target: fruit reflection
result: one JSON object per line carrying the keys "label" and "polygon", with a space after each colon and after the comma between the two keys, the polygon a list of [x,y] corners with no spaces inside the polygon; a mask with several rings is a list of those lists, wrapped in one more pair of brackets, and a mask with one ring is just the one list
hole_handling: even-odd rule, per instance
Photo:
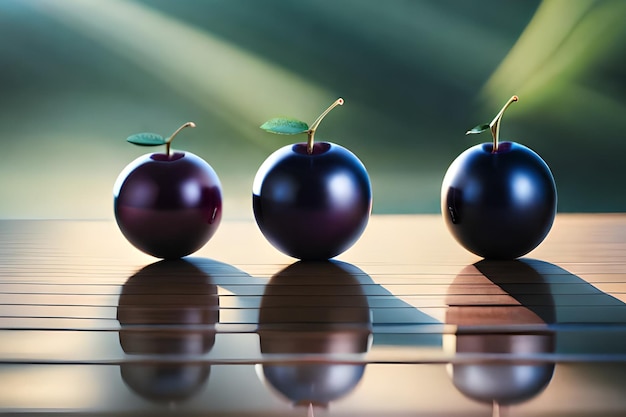
{"label": "fruit reflection", "polygon": [[[335,261],[320,262],[297,262],[274,275],[267,285],[262,299],[259,318],[259,331],[261,352],[265,355],[272,354],[309,354],[313,355],[360,354],[368,351],[371,338],[371,319],[368,301],[358,280],[359,275],[364,276],[364,272],[352,265]],[[317,363],[263,364],[261,374],[264,381],[296,405],[312,407],[327,407],[329,403],[344,396],[353,390],[364,374],[365,365],[325,362]]]}
{"label": "fruit reflection", "polygon": [[[495,363],[454,363],[448,367],[454,386],[465,395],[477,401],[494,404],[494,415],[499,415],[501,406],[524,402],[536,396],[549,384],[554,372],[554,364],[535,361],[515,361],[516,356],[529,357],[553,352],[555,348],[555,336],[546,325],[555,321],[554,301],[544,277],[540,272],[543,262],[522,260],[508,261],[490,261],[484,260],[464,268],[448,289],[446,323],[459,326],[456,334],[445,336],[444,348],[455,354],[505,354],[513,360]],[[516,330],[519,326],[530,327],[533,331]],[[495,326],[487,330],[475,326]]]}
{"label": "fruit reflection", "polygon": [[[146,267],[134,275],[124,284],[117,309],[117,317],[121,325],[119,340],[122,348],[127,354],[138,355],[182,355],[201,355],[210,351],[215,341],[215,329],[213,325],[219,321],[219,299],[210,275],[188,260],[159,261]],[[156,361],[149,363],[125,363],[121,365],[121,376],[125,383],[134,391],[143,397],[153,401],[170,403],[181,401],[191,396],[201,388],[209,377],[210,367],[204,364],[190,364],[182,360],[178,363],[160,363]]]}

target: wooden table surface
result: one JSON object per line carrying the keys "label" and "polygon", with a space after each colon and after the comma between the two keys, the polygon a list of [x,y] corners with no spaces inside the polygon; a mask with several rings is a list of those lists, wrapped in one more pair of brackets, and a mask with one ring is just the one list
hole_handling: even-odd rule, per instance
{"label": "wooden table surface", "polygon": [[252,220],[224,221],[214,238],[201,250],[183,261],[161,262],[137,251],[124,239],[113,221],[0,221],[0,411],[4,413],[106,415],[300,416],[626,416],[626,214],[559,215],[547,240],[520,261],[485,262],[460,247],[447,232],[439,215],[373,216],[364,235],[350,250],[328,263],[298,263],[268,245]]}

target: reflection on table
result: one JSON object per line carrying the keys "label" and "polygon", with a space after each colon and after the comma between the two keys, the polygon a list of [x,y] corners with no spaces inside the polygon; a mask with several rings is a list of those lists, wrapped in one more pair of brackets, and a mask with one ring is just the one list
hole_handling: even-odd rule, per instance
{"label": "reflection on table", "polygon": [[362,240],[339,261],[306,263],[292,260],[264,245],[253,222],[225,223],[221,234],[204,251],[182,261],[160,262],[129,249],[112,222],[0,222],[0,398],[0,411],[8,413],[97,415],[184,415],[315,416],[496,415],[550,416],[556,415],[621,416],[626,409],[622,390],[626,383],[626,287],[623,279],[626,217],[596,216],[560,217],[550,238],[531,257],[507,262],[480,261],[447,239],[439,218],[418,216],[374,217]]}

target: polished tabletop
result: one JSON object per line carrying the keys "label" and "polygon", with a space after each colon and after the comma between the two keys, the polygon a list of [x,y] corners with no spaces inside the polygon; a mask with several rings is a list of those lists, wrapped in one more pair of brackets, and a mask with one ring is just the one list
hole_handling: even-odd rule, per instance
{"label": "polished tabletop", "polygon": [[332,416],[626,416],[626,214],[559,214],[547,239],[527,256],[515,261],[485,261],[464,250],[452,239],[438,215],[373,216],[362,238],[350,249],[331,262],[303,263],[281,254],[265,241],[253,220],[225,220],[212,240],[197,253],[180,261],[161,262],[136,250],[123,238],[114,221],[0,220],[0,412],[39,415],[70,413],[85,415]]}

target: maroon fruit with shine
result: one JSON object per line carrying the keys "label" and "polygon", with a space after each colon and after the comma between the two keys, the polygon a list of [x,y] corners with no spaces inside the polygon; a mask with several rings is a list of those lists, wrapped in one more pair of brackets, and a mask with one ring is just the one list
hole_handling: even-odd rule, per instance
{"label": "maroon fruit with shine", "polygon": [[143,155],[132,162],[121,172],[114,186],[114,213],[119,228],[128,241],[140,250],[154,257],[166,259],[174,259],[184,257],[197,251],[214,235],[220,223],[222,215],[222,194],[220,180],[211,166],[201,158],[189,152],[170,152],[169,144],[174,136],[184,127],[194,127],[194,123],[187,123],[166,140],[151,134],[141,134],[132,136],[127,140],[138,145],[150,146],[163,143],[167,145],[166,152]]}

